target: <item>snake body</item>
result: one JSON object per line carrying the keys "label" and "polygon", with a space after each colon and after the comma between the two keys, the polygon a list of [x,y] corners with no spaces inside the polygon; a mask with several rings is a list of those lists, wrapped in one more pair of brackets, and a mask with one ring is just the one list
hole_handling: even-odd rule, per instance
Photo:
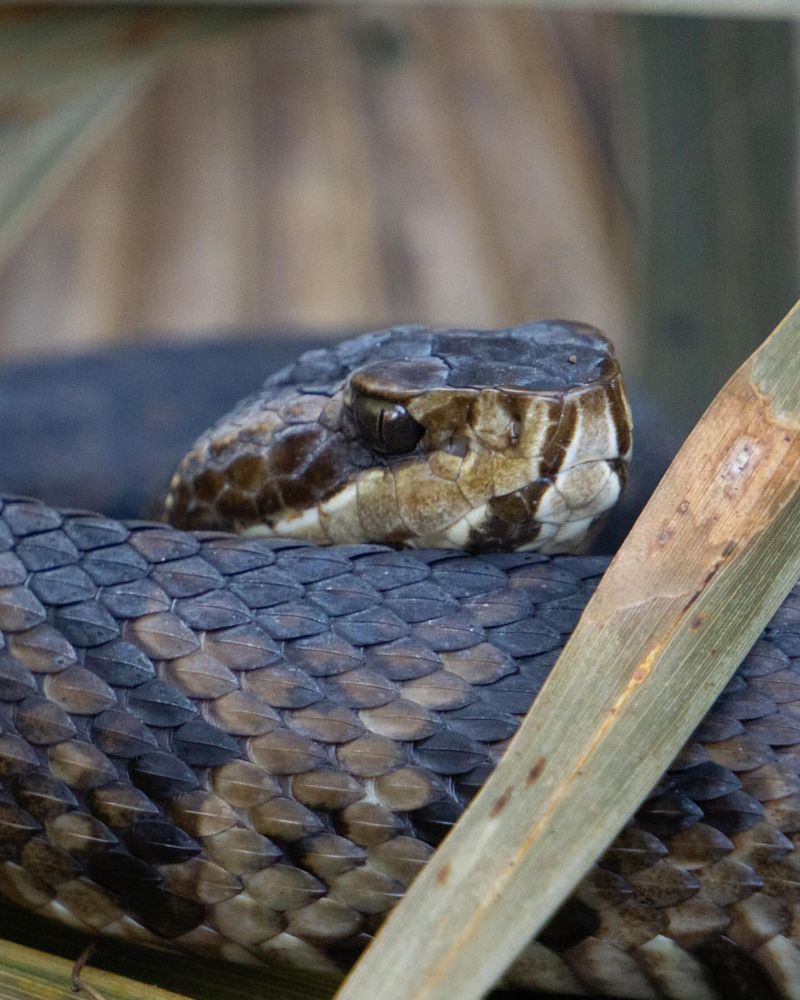
{"label": "snake body", "polygon": [[[0,508],[0,893],[11,902],[86,930],[234,961],[287,963],[334,973],[350,964],[492,769],[531,703],[605,567],[605,558],[524,551],[474,554],[425,548],[406,551],[354,540],[328,548],[284,538],[238,537],[218,531],[187,532],[158,523],[120,521],[7,497]],[[798,938],[800,786],[800,590],[793,591],[707,717],[636,816],[509,975],[513,983],[533,990],[646,998],[794,997],[800,995]],[[288,400],[304,366],[341,365],[341,351],[316,355],[274,379]],[[183,465],[173,488],[175,517],[192,518],[189,480],[198,452]],[[214,498],[229,488],[230,440],[215,447]],[[534,509],[565,467],[561,445],[527,504]],[[609,436],[596,460],[615,476],[629,443]],[[232,480],[251,499],[262,490],[261,474],[250,462],[250,476]],[[472,545],[493,548],[500,543],[481,517]],[[554,437],[571,425],[549,413],[545,426]],[[241,450],[241,415],[263,405],[250,401],[233,420]],[[603,394],[616,377],[606,364],[598,379]],[[207,522],[211,483],[195,514]],[[240,498],[227,510],[239,522],[244,509]],[[211,451],[219,429],[197,445]],[[569,402],[570,389],[543,389]]]}

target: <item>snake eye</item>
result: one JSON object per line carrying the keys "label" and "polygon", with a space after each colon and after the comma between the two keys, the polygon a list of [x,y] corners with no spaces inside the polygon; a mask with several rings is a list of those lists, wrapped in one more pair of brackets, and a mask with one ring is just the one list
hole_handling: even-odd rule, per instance
{"label": "snake eye", "polygon": [[353,403],[353,412],[358,429],[363,439],[373,450],[388,454],[402,454],[412,451],[424,434],[425,430],[401,404],[366,396],[356,396]]}

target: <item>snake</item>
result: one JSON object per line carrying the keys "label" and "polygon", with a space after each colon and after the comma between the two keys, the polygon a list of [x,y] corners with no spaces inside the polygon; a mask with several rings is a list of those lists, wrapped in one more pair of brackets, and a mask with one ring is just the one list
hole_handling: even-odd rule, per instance
{"label": "snake", "polygon": [[[613,346],[597,331],[583,324],[543,321],[496,332],[398,327],[304,353],[204,434],[181,461],[169,486],[163,521],[126,521],[17,496],[0,498],[0,897],[12,904],[89,933],[230,962],[287,966],[342,977],[490,774],[545,681],[609,561],[589,551],[590,541],[625,486],[632,441],[629,407]],[[675,1000],[800,997],[800,588],[793,589],[723,692],[642,806],[503,980],[522,991]]]}

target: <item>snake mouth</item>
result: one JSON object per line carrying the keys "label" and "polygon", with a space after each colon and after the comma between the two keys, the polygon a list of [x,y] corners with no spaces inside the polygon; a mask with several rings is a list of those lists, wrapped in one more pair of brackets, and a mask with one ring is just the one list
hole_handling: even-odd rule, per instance
{"label": "snake mouth", "polygon": [[284,536],[337,544],[376,541],[404,547],[455,547],[477,552],[510,549],[575,550],[621,495],[631,446],[630,414],[613,348],[597,331],[579,324],[537,323],[502,331],[437,331],[410,327],[360,337],[330,351],[313,352],[267,381],[262,392],[241,405],[201,439],[177,469],[167,503],[167,518],[179,527],[231,529],[249,535]]}

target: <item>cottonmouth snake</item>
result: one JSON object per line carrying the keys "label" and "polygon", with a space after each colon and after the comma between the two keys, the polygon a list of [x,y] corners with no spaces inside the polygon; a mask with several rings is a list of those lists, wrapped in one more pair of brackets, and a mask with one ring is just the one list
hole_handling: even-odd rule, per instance
{"label": "cottonmouth snake", "polygon": [[[340,969],[353,958],[485,778],[540,686],[606,563],[603,558],[525,552],[473,555],[438,550],[400,551],[348,538],[335,548],[204,531],[200,535],[7,497],[0,508],[0,778],[0,893],[16,904],[91,931],[237,961],[277,961],[324,969]],[[513,971],[513,981],[529,988],[569,994],[691,998],[800,995],[796,925],[800,794],[800,593],[791,594],[727,689],[632,822]],[[242,451],[245,404],[198,491],[195,452],[174,484],[173,517],[207,528],[210,505],[233,484],[223,515],[243,527],[266,480],[255,461],[222,474]],[[529,513],[552,511],[556,498],[546,492],[562,471],[580,419],[555,415],[547,405],[548,443],[562,436],[543,481],[518,500]],[[348,349],[308,356],[272,382],[272,391],[326,396],[321,382],[348,360]],[[474,384],[503,385],[520,358],[483,358],[483,371],[466,378],[428,371],[464,398]],[[566,364],[602,384],[605,415],[620,407],[609,362],[582,356],[567,343]],[[489,499],[482,516],[469,521],[468,545],[500,547],[499,528],[517,524]],[[371,403],[362,422],[382,447],[409,443],[418,430],[387,431]],[[392,394],[383,378],[397,359],[382,357],[361,395]],[[620,474],[626,443],[617,437],[603,483]],[[391,543],[400,542],[397,510],[379,506]],[[329,479],[312,494],[315,505],[350,487]],[[308,465],[333,466],[328,449],[301,449]],[[386,403],[408,410],[419,384],[407,385]],[[548,370],[545,393],[559,395],[563,365]],[[497,423],[480,407],[483,438],[498,436]],[[525,364],[525,386],[534,387],[543,370]],[[423,426],[433,409],[417,406],[411,418]],[[273,530],[282,516],[263,493]],[[586,494],[582,521],[599,514]],[[361,468],[354,444],[344,458]],[[425,529],[442,531],[427,515]]]}

